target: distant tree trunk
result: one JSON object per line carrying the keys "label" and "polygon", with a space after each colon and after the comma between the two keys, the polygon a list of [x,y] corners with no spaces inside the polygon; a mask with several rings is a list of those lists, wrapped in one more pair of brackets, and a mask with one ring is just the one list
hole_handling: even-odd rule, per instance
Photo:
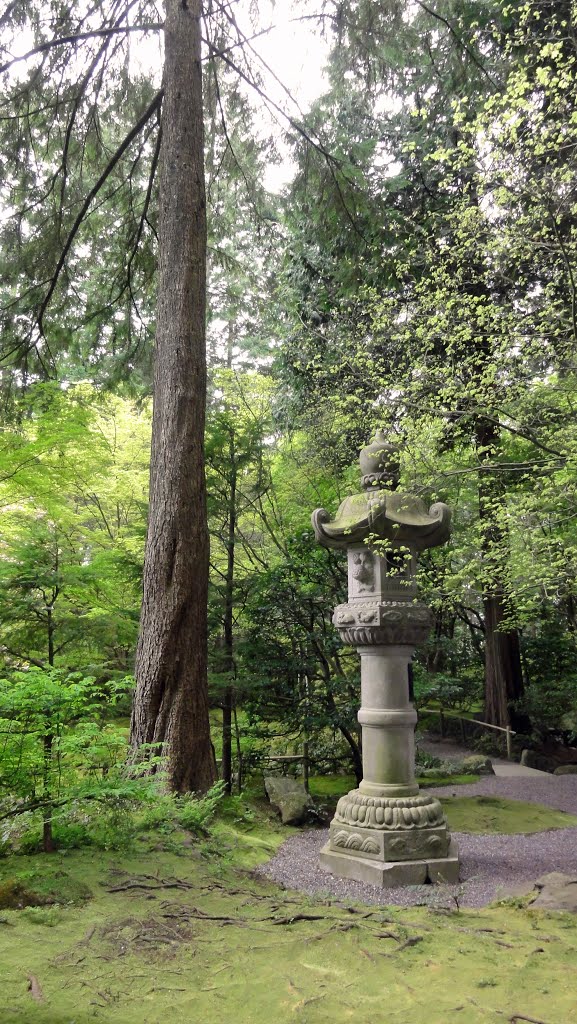
{"label": "distant tree trunk", "polygon": [[206,390],[205,307],[206,208],[204,187],[201,52],[201,0],[166,0],[163,130],[161,159],[159,269],[150,486],[150,508],[144,572],[144,590],[136,664],[136,688],[131,727],[131,745],[136,751],[142,744],[157,743],[166,759],[169,786],[176,792],[205,791],[215,780],[215,763],[210,741],[207,682],[207,624],[208,540],[203,452]]}
{"label": "distant tree trunk", "polygon": [[[504,727],[511,724],[511,704],[523,694],[523,685],[519,638],[516,629],[500,629],[510,612],[505,577],[505,568],[509,553],[509,544],[506,529],[499,520],[499,512],[503,497],[501,485],[492,474],[480,469],[479,476],[479,510],[482,532],[482,556],[484,561],[483,602],[485,626],[485,717],[488,722]],[[494,459],[499,447],[499,430],[491,421],[479,420],[476,426],[476,443],[481,463]]]}
{"label": "distant tree trunk", "polygon": [[231,428],[229,443],[230,476],[229,483],[228,518],[226,543],[227,563],[225,582],[224,626],[224,649],[223,670],[227,675],[230,682],[224,690],[222,705],[222,775],[225,785],[225,790],[229,795],[232,790],[232,722],[234,706],[234,690],[231,684],[234,672],[234,637],[233,633],[235,560],[237,481],[236,456],[234,434]]}
{"label": "distant tree trunk", "polygon": [[55,848],[52,825],[53,807],[52,794],[53,745],[54,737],[52,733],[48,733],[43,736],[43,804],[42,808],[43,828],[43,850],[46,854],[54,852]]}
{"label": "distant tree trunk", "polygon": [[516,630],[501,630],[499,627],[505,616],[505,605],[502,594],[494,593],[485,595],[483,602],[485,623],[485,716],[487,721],[504,727],[510,724],[516,725],[515,716],[511,711],[510,704],[521,696],[523,691],[522,671],[519,638]]}
{"label": "distant tree trunk", "polygon": [[[48,854],[55,851],[52,823],[53,810],[52,795],[52,780],[54,735],[50,730],[42,737],[43,747],[43,794],[44,800],[42,812],[43,822],[43,851]],[[47,603],[46,607],[47,621],[48,651],[48,663],[50,667],[54,667],[54,636],[55,630],[53,614],[53,603]]]}
{"label": "distant tree trunk", "polygon": [[46,604],[47,628],[48,661],[50,667],[54,666],[55,655],[54,638],[55,630],[53,612],[53,604]]}

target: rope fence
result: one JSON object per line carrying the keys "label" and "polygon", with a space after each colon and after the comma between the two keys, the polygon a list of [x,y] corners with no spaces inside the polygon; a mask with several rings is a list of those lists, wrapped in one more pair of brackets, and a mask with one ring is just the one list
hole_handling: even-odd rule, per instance
{"label": "rope fence", "polygon": [[460,722],[462,739],[466,744],[466,738],[465,723],[486,728],[505,733],[506,737],[507,757],[508,760],[513,760],[512,738],[517,733],[509,726],[503,727],[479,720],[470,718],[457,713],[440,708],[438,709],[420,709],[418,712],[419,717],[425,714],[437,715],[439,717],[441,737],[443,738],[445,734],[445,718],[452,718]]}

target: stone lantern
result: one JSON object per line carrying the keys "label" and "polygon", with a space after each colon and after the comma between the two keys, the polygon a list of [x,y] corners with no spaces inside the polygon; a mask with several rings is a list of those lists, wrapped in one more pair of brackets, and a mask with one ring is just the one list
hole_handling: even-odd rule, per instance
{"label": "stone lantern", "polygon": [[362,729],[363,778],[359,786],[340,799],[330,829],[330,839],[321,852],[321,864],[334,874],[385,887],[443,881],[458,882],[459,870],[457,847],[449,832],[441,805],[435,797],[419,792],[414,769],[416,713],[411,701],[409,675],[414,648],[426,640],[432,615],[426,605],[418,601],[415,575],[417,552],[446,542],[450,531],[450,508],[438,502],[428,510],[419,498],[396,491],[399,472],[399,447],[389,444],[379,431],[371,444],[360,453],[363,492],[344,499],[333,522],[324,508],[314,511],[312,518],[316,539],[321,545],[348,552],[348,603],[336,607],[332,620],[344,643],[356,647],[361,659],[361,707],[357,717]]}

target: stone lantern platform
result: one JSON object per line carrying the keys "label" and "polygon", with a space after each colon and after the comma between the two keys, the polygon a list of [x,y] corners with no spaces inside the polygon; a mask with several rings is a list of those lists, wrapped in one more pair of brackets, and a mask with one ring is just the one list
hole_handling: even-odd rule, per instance
{"label": "stone lantern platform", "polygon": [[334,874],[385,887],[459,880],[459,860],[455,841],[451,838],[440,802],[435,797],[421,793],[415,779],[415,751],[414,732],[417,716],[410,698],[409,673],[415,647],[427,640],[431,617],[428,607],[417,599],[415,572],[418,551],[444,543],[450,532],[450,509],[440,502],[427,509],[419,498],[397,492],[399,450],[378,433],[372,443],[360,453],[363,493],[345,498],[332,522],[324,509],[315,510],[312,519],[316,538],[323,546],[346,550],[348,559],[348,602],[336,608],[332,619],[344,643],[356,647],[361,659],[361,707],[357,716],[362,728],[363,778],[359,787],[340,799],[331,825],[329,842],[321,852],[321,865]]}

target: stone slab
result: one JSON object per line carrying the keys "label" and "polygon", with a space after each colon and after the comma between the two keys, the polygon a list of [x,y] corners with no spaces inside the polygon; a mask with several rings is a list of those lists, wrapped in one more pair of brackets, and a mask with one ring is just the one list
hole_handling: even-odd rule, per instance
{"label": "stone slab", "polygon": [[533,907],[577,913],[577,877],[558,872],[550,872],[540,877],[534,884],[538,894],[530,906]]}
{"label": "stone slab", "polygon": [[551,774],[546,772],[513,762],[504,762],[493,761],[494,775],[502,777],[526,777],[530,776],[537,777],[551,777]]}
{"label": "stone slab", "polygon": [[338,852],[331,849],[328,843],[322,848],[319,859],[322,867],[337,877],[345,877],[383,888],[390,888],[411,885],[419,885],[427,882],[451,884],[459,882],[459,868],[458,849],[455,840],[451,839],[448,855],[443,858],[397,862],[387,862],[372,860]]}
{"label": "stone slab", "polygon": [[337,822],[333,820],[330,826],[330,847],[333,852],[387,862],[439,859],[447,856],[450,837],[446,825],[424,829],[418,828],[406,830],[382,830]]}

